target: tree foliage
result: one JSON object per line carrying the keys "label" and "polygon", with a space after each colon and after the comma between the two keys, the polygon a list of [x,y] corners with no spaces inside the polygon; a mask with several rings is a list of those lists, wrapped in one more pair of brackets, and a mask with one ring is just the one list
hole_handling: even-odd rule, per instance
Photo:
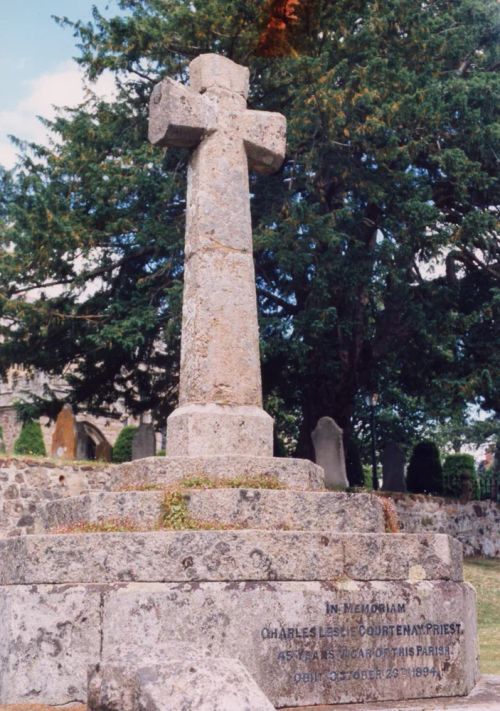
{"label": "tree foliage", "polygon": [[23,425],[20,433],[14,444],[14,455],[46,456],[46,451],[40,424],[38,421],[30,420],[26,420]]}
{"label": "tree foliage", "polygon": [[82,66],[91,81],[107,69],[117,76],[117,99],[110,103],[91,96],[81,107],[62,113],[50,125],[56,140],[51,147],[27,146],[16,173],[2,175],[0,263],[0,369],[17,362],[69,377],[75,402],[97,411],[120,399],[132,413],[152,409],[161,421],[176,402],[187,154],[180,150],[159,151],[147,143],[147,104],[153,85],[167,75],[186,83],[188,62],[201,52],[218,52],[251,67],[251,108],[284,112],[288,120],[288,152],[283,169],[273,178],[251,177],[256,267],[261,323],[264,386],[267,402],[281,404],[280,433],[287,449],[311,456],[310,434],[320,416],[332,416],[350,437],[355,428],[361,438],[367,419],[361,393],[377,391],[392,436],[402,429],[411,443],[427,422],[462,416],[472,402],[489,411],[499,411],[499,334],[495,324],[500,302],[499,276],[500,250],[497,231],[499,131],[498,118],[498,7],[493,0],[385,0],[312,0],[293,5],[293,21],[285,23],[290,56],[260,56],[258,49],[270,20],[266,0],[119,0],[122,13],[109,19],[95,10],[92,23],[60,21],[76,34]]}
{"label": "tree foliage", "polygon": [[472,498],[476,499],[480,499],[479,483],[476,475],[474,459],[471,454],[455,454],[447,456],[443,464],[443,495],[451,497],[458,498],[467,493],[471,494]]}
{"label": "tree foliage", "polygon": [[407,475],[407,490],[412,493],[443,494],[443,471],[440,459],[439,451],[435,443],[430,441],[425,441],[417,444],[414,449],[408,466]]}
{"label": "tree foliage", "polygon": [[113,463],[121,463],[133,460],[132,459],[132,451],[134,435],[138,428],[134,426],[125,426],[120,432],[113,448],[112,459]]}

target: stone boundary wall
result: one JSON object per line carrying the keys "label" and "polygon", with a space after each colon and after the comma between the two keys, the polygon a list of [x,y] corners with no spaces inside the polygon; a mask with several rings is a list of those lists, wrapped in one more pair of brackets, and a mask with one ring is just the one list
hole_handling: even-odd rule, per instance
{"label": "stone boundary wall", "polygon": [[[41,459],[17,459],[0,457],[0,538],[34,532],[38,507],[48,501],[70,496],[77,496],[90,490],[89,478],[92,472],[100,471],[106,478],[106,473],[116,469],[116,465],[61,464]],[[490,501],[473,501],[463,504],[457,501],[430,496],[407,494],[386,494],[394,501],[402,533],[445,533],[458,539],[463,545],[465,556],[481,555],[491,557],[500,557],[500,506]]]}
{"label": "stone boundary wall", "polygon": [[0,538],[28,533],[33,533],[38,507],[50,500],[82,494],[90,489],[87,479],[89,472],[95,471],[96,466],[86,465],[61,465],[42,459],[13,459],[0,457]]}
{"label": "stone boundary wall", "polygon": [[455,500],[416,494],[387,494],[394,502],[402,533],[444,533],[456,538],[462,543],[464,555],[468,557],[475,556],[500,557],[500,505],[490,501],[472,501],[465,503]]}

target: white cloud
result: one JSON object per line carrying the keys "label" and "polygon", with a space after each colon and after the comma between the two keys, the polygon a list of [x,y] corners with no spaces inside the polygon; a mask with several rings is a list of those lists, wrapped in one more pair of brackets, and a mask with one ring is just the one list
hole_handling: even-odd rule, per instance
{"label": "white cloud", "polygon": [[[13,109],[0,111],[0,164],[9,169],[16,163],[16,149],[8,139],[9,134],[14,135],[22,140],[47,143],[48,139],[46,127],[36,118],[40,116],[50,119],[55,116],[56,107],[74,107],[85,99],[88,91],[84,81],[82,69],[73,61],[67,61],[60,65],[52,72],[42,74],[35,79],[28,82],[26,95]],[[112,74],[103,74],[95,84],[90,85],[91,90],[103,98],[111,98],[115,92]]]}

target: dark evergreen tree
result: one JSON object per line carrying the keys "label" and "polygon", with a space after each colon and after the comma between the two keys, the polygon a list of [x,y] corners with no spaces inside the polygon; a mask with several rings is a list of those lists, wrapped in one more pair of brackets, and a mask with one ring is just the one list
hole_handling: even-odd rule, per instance
{"label": "dark evergreen tree", "polygon": [[421,493],[434,494],[438,495],[443,493],[443,472],[438,448],[434,442],[426,441],[416,445],[413,451],[409,464],[407,472],[407,488],[409,492],[416,493]]}
{"label": "dark evergreen tree", "polygon": [[14,444],[14,455],[46,456],[46,451],[40,424],[38,421],[30,420],[26,420],[23,425],[20,433]]}
{"label": "dark evergreen tree", "polygon": [[115,463],[122,463],[132,460],[132,448],[134,435],[138,428],[134,426],[125,426],[120,432],[113,448],[112,457],[112,461]]}
{"label": "dark evergreen tree", "polygon": [[[286,416],[279,418],[281,441],[301,455],[311,456],[310,434],[320,416],[332,416],[349,438],[356,423],[361,438],[366,414],[360,393],[379,391],[381,413],[392,413],[387,438],[403,441],[395,430],[406,427],[406,442],[413,441],[425,423],[463,416],[472,402],[488,411],[499,410],[499,335],[494,322],[500,303],[499,276],[500,251],[494,206],[499,204],[497,107],[499,94],[498,7],[495,0],[375,1],[302,1],[289,17],[277,51],[271,51],[267,0],[118,0],[123,14],[108,19],[95,10],[92,23],[68,23],[78,40],[80,63],[91,81],[107,69],[117,76],[118,96],[108,103],[91,96],[82,106],[62,114],[50,124],[57,140],[51,147],[26,146],[16,173],[0,175],[0,372],[14,362],[69,376],[74,402],[98,413],[120,398],[133,413],[152,409],[162,422],[176,401],[184,229],[186,151],[153,149],[147,142],[147,107],[153,84],[167,75],[188,81],[187,62],[202,52],[218,52],[251,67],[251,108],[285,112],[288,120],[288,156],[281,172],[272,178],[251,177],[257,282],[261,320],[264,388],[267,401],[278,402]],[[432,272],[432,266],[445,260],[447,270]]]}
{"label": "dark evergreen tree", "polygon": [[475,470],[475,464],[473,456],[469,454],[454,454],[446,457],[443,466],[443,494],[448,497],[459,498],[470,491],[471,498],[477,499],[481,498],[480,494],[479,483]]}

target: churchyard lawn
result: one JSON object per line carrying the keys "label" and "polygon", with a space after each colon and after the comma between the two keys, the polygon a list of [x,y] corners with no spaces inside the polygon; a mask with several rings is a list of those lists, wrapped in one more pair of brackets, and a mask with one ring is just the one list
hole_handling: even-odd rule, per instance
{"label": "churchyard lawn", "polygon": [[500,674],[500,559],[475,558],[464,560],[464,578],[476,587],[479,637],[480,645],[480,670],[482,674]]}

